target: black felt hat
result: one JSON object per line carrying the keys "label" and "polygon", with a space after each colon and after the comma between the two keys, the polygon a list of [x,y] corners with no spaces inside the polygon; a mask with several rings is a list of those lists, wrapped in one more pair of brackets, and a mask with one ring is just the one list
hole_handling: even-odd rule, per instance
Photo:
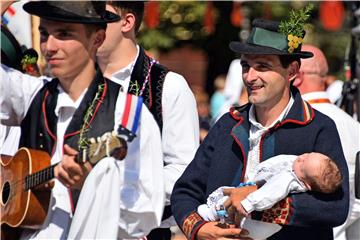
{"label": "black felt hat", "polygon": [[32,1],[24,4],[23,9],[30,14],[38,16],[45,19],[56,21],[73,23],[92,24],[104,24],[120,20],[120,17],[116,14],[113,13],[106,10],[106,1]]}
{"label": "black felt hat", "polygon": [[298,41],[299,37],[296,37],[297,45],[293,45],[292,41],[295,36],[288,36],[280,32],[279,31],[279,22],[261,19],[255,19],[252,24],[253,28],[251,33],[249,37],[245,43],[237,42],[231,42],[229,46],[232,51],[242,54],[261,55],[284,55],[297,57],[302,58],[309,58],[313,56],[313,53],[305,51],[301,51],[301,42],[305,35],[305,31],[303,31],[303,35],[301,37],[301,41]]}

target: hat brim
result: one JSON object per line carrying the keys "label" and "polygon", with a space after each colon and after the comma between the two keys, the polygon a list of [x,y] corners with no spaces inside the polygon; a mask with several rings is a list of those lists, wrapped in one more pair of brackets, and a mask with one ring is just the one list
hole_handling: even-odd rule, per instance
{"label": "hat brim", "polygon": [[255,55],[275,55],[292,56],[302,58],[309,58],[313,57],[313,53],[305,51],[289,53],[273,48],[269,47],[250,44],[246,43],[236,42],[231,42],[229,45],[230,49],[235,52],[242,54]]}
{"label": "hat brim", "polygon": [[27,3],[23,5],[23,9],[30,14],[49,20],[56,21],[72,23],[93,24],[101,24],[115,22],[120,20],[120,16],[109,11],[104,12],[107,14],[101,18],[90,17],[86,17],[75,15],[69,15],[69,13],[59,8],[44,4],[42,1],[33,1]]}

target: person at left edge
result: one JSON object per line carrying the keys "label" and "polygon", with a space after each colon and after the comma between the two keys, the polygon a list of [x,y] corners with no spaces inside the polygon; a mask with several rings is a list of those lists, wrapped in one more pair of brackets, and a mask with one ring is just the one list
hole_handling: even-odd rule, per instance
{"label": "person at left edge", "polygon": [[[25,46],[21,46],[14,35],[3,21],[3,17],[1,20],[1,63],[28,74],[35,76],[39,76],[38,67],[36,62],[31,64],[31,70],[35,70],[30,72],[30,67],[24,68],[26,60],[31,58],[31,60],[37,60],[37,53],[33,48],[24,50]],[[11,127],[1,124],[0,125],[0,153],[6,155],[12,156],[16,153],[21,132],[19,127]],[[4,1],[0,1],[1,11],[2,18],[12,4],[18,1]]]}

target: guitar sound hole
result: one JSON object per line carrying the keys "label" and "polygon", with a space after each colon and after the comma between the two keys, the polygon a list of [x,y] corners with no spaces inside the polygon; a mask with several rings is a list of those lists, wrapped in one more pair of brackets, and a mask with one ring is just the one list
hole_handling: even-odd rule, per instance
{"label": "guitar sound hole", "polygon": [[10,186],[9,182],[6,182],[3,187],[2,190],[2,203],[5,205],[9,199],[10,193]]}

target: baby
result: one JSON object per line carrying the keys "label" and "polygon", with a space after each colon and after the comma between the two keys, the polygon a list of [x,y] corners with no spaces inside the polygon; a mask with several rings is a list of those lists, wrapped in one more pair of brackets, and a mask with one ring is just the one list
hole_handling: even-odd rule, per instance
{"label": "baby", "polygon": [[[243,208],[241,213],[246,216],[254,210],[261,211],[270,208],[278,202],[286,197],[290,193],[296,193],[308,191],[313,191],[325,193],[331,193],[337,190],[342,182],[342,176],[340,171],[335,162],[324,154],[312,152],[303,154],[298,156],[292,155],[279,155],[266,160],[257,165],[255,169],[247,175],[248,179],[254,182],[241,183],[239,187],[252,185],[256,185],[257,189],[245,197],[241,202]],[[223,195],[223,189],[231,187],[222,186],[209,195],[207,200],[207,204],[203,204],[198,207],[198,212],[202,218],[208,221],[212,221],[223,220],[225,216],[224,211],[223,204],[228,197]]]}

